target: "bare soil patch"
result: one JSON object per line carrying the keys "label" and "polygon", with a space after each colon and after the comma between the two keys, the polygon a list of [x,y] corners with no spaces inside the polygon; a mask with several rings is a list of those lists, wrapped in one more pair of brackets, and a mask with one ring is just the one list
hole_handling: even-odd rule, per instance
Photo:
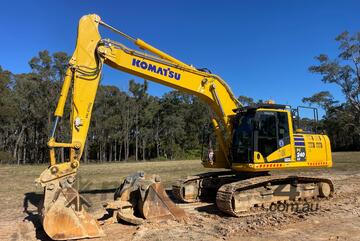
{"label": "bare soil patch", "polygon": [[[351,153],[333,153],[334,165],[333,169],[309,169],[286,171],[290,174],[296,174],[327,177],[332,179],[335,185],[335,194],[333,198],[319,203],[318,208],[308,212],[274,211],[267,211],[257,215],[239,218],[230,217],[218,211],[214,203],[178,204],[186,210],[189,217],[187,222],[180,223],[175,221],[148,222],[140,227],[122,224],[113,224],[104,227],[106,237],[93,240],[214,240],[334,240],[360,240],[360,153],[353,152]],[[2,165],[0,169],[0,218],[0,240],[49,240],[40,225],[37,210],[37,206],[41,198],[42,188],[34,186],[34,180],[46,166],[14,166]],[[93,204],[90,211],[95,215],[101,215],[101,207],[104,202],[111,200],[113,191],[119,184],[123,177],[136,171],[143,170],[148,173],[156,173],[161,175],[164,185],[169,188],[178,178],[208,171],[200,165],[199,160],[189,161],[143,162],[139,163],[118,163],[90,165],[81,165],[80,186],[85,186],[84,195],[90,199]]]}

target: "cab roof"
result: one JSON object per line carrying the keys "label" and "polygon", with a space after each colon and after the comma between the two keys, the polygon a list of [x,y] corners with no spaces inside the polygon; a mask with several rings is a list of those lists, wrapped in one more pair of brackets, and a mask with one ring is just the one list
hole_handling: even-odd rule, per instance
{"label": "cab roof", "polygon": [[254,110],[262,108],[265,109],[280,109],[282,110],[290,108],[290,106],[288,105],[277,104],[263,103],[257,103],[248,106],[244,106],[233,110],[235,111],[233,112],[241,112],[250,110]]}

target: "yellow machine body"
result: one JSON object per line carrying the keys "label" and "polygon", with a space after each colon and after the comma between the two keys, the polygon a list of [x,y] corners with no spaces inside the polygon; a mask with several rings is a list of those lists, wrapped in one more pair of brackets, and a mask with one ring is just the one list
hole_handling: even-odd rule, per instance
{"label": "yellow machine body", "polygon": [[332,167],[332,159],[329,138],[325,135],[297,133],[292,136],[293,140],[292,143],[280,148],[265,158],[259,153],[254,153],[254,164],[249,164],[247,169],[245,166],[233,165],[234,170],[252,170],[257,171],[288,168],[313,167]]}
{"label": "yellow machine body", "polygon": [[[203,160],[203,167],[231,169],[238,172],[256,172],[280,169],[311,167],[332,167],[330,143],[326,135],[302,133],[295,133],[293,128],[291,111],[285,108],[271,105],[245,109],[237,99],[225,81],[216,75],[184,63],[139,39],[132,38],[107,24],[101,21],[99,16],[94,14],[84,16],[80,19],[76,47],[68,66],[56,110],[54,126],[48,144],[50,151],[50,166],[40,176],[38,181],[45,189],[45,195],[43,211],[46,221],[46,214],[63,213],[69,219],[78,216],[77,224],[82,228],[77,229],[78,233],[70,234],[65,230],[50,230],[49,226],[45,230],[52,238],[65,239],[102,236],[103,234],[97,223],[80,212],[85,212],[77,202],[74,209],[67,208],[61,209],[66,203],[67,198],[79,195],[74,192],[68,193],[63,190],[70,190],[75,175],[79,167],[87,136],[93,107],[101,76],[103,63],[116,69],[149,80],[156,82],[199,97],[211,108],[212,112],[211,120],[214,127],[218,145],[209,160]],[[65,103],[71,90],[71,140],[66,143],[57,142],[55,134],[59,120],[63,117]],[[256,121],[256,116],[263,114],[275,117],[273,124],[286,117],[286,130],[276,127],[276,137],[263,137],[255,133],[260,132],[261,121]],[[240,146],[235,137],[242,118],[245,112],[254,115],[254,121],[248,123],[253,130],[254,136],[247,140],[247,146]],[[107,39],[102,39],[98,29],[99,25],[106,27],[119,34],[131,41],[141,49],[148,52],[131,49],[120,43]],[[68,161],[63,163],[57,163],[55,148],[69,148],[70,157]],[[63,221],[53,218],[48,222],[53,226],[61,227]],[[279,138],[285,132],[286,136]],[[265,138],[271,138],[271,143]],[[246,155],[241,154],[245,149]]]}
{"label": "yellow machine body", "polygon": [[[256,112],[283,112],[288,114],[288,129],[290,141],[286,146],[278,146],[278,150],[266,155],[260,152],[253,151],[253,158],[250,158],[252,163],[238,163],[236,159],[230,155],[233,146],[234,124],[237,114],[235,110],[242,107],[226,82],[218,76],[195,68],[182,62],[139,39],[134,39],[120,32],[124,36],[131,40],[142,49],[154,54],[152,55],[131,49],[120,43],[107,39],[101,39],[98,29],[99,24],[113,29],[112,27],[102,22],[99,16],[93,14],[82,17],[79,23],[77,45],[69,65],[55,113],[56,118],[61,118],[69,91],[72,86],[72,112],[70,121],[72,128],[72,141],[68,143],[57,143],[53,134],[49,141],[51,166],[56,166],[58,177],[69,172],[69,170],[76,171],[83,151],[90,122],[92,110],[101,74],[102,65],[106,64],[114,68],[197,96],[208,104],[213,112],[212,121],[216,135],[218,146],[214,152],[214,162],[203,162],[204,166],[210,168],[219,168],[232,169],[236,171],[258,171],[275,168],[302,167],[312,167],[314,163],[327,167],[331,166],[330,144],[328,138],[324,135],[313,135],[302,133],[294,133],[291,112],[287,109],[258,108]],[[54,149],[60,147],[70,148],[70,158],[69,162],[57,164]],[[300,142],[295,141],[297,135],[303,136],[305,146],[296,146]],[[297,153],[307,156],[300,161],[297,160]],[[305,148],[304,153],[296,152]],[[275,161],[283,158],[284,162]],[[56,121],[53,133],[55,133]],[[282,165],[270,165],[276,163]]]}
{"label": "yellow machine body", "polygon": [[[286,141],[279,138],[276,139],[277,147],[269,153],[265,153],[258,150],[253,150],[248,159],[242,162],[237,160],[233,154],[231,169],[238,172],[258,172],[269,171],[279,169],[314,167],[332,167],[332,160],[330,140],[327,135],[320,134],[308,133],[301,131],[297,132],[294,130],[293,119],[290,109],[284,109],[260,108],[256,108],[256,113],[264,113],[264,112],[272,114],[281,113],[288,119],[285,123],[287,128],[287,134],[284,138],[288,140]],[[216,166],[216,159],[212,162],[203,162],[203,165],[210,168]],[[253,143],[257,141],[253,136],[251,142]],[[278,130],[275,126],[273,130]]]}
{"label": "yellow machine body", "polygon": [[[232,165],[233,170],[241,172],[241,171],[252,172],[269,171],[278,169],[301,168],[332,167],[332,158],[330,141],[327,135],[298,132],[294,132],[292,123],[289,121],[289,143],[283,146],[278,146],[278,149],[265,156],[260,152],[254,151],[252,159],[254,163],[239,163],[233,162]],[[289,120],[292,120],[290,111],[268,109],[258,111],[285,112],[288,116]]]}

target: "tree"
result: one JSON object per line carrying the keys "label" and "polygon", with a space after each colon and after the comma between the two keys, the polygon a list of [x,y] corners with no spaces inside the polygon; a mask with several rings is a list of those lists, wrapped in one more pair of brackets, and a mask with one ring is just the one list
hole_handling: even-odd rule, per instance
{"label": "tree", "polygon": [[338,103],[338,101],[335,101],[334,98],[329,91],[322,91],[317,93],[316,93],[310,97],[304,97],[302,100],[302,102],[307,103],[311,105],[314,104],[324,109],[324,110],[328,110],[333,107],[334,104]]}
{"label": "tree", "polygon": [[255,102],[253,98],[246,96],[241,95],[241,96],[238,97],[239,102],[244,105],[247,106],[255,104]]}
{"label": "tree", "polygon": [[129,85],[129,90],[135,100],[135,111],[134,115],[135,121],[134,119],[135,128],[134,132],[135,140],[135,160],[138,161],[139,145],[139,138],[141,134],[140,131],[140,117],[138,117],[142,114],[144,107],[144,105],[146,105],[148,95],[147,94],[148,84],[146,80],[145,79],[143,84],[136,83],[134,80],[130,80]]}
{"label": "tree", "polygon": [[186,123],[185,118],[185,100],[188,97],[178,91],[172,91],[165,94],[161,101],[161,125],[163,126],[163,130],[161,134],[162,146],[164,150],[164,154],[165,158],[172,159],[183,155],[183,153],[180,145],[184,143],[186,134],[185,129]]}
{"label": "tree", "polygon": [[[117,87],[100,85],[94,105],[89,133],[85,146],[83,158],[85,162],[90,160],[101,161],[116,161],[133,159],[140,160],[165,157],[170,159],[199,157],[202,144],[202,133],[204,124],[208,125],[210,112],[207,105],[198,98],[179,91],[172,91],[161,97],[150,96],[147,92],[148,85],[146,81],[140,84],[130,79],[129,86],[129,92],[122,92]],[[53,116],[63,79],[65,75],[69,56],[63,52],[57,52],[52,54],[44,49],[29,61],[31,72],[18,74],[14,74],[0,67],[0,161],[17,161],[17,163],[39,163],[48,162],[48,152],[47,143],[52,126]],[[68,100],[65,106],[64,116],[59,123],[56,135],[57,142],[71,142],[69,122],[72,102]],[[68,149],[59,149],[56,154],[58,161],[65,161],[69,156]]]}
{"label": "tree", "polygon": [[[46,144],[51,126],[52,113],[55,107],[61,83],[61,77],[63,79],[69,57],[64,52],[57,52],[52,55],[47,51],[40,51],[38,55],[30,60],[31,73],[13,74],[0,68],[0,124],[4,124],[0,128],[1,135],[4,139],[3,146],[0,146],[0,150],[12,153],[13,159],[17,160],[17,163],[28,161],[42,162],[48,158]],[[60,128],[68,129],[68,125],[60,124]],[[58,133],[68,133],[66,130]],[[68,103],[67,108],[70,108]]]}
{"label": "tree", "polygon": [[12,96],[12,92],[11,90],[13,75],[10,71],[3,70],[1,66],[0,67],[0,110],[1,108],[0,115],[0,130],[4,130],[4,125],[8,124],[12,115],[13,108],[12,100],[11,102]]}
{"label": "tree", "polygon": [[15,125],[14,120],[19,114],[15,106],[14,96],[12,90],[14,82],[14,75],[9,71],[5,70],[4,71],[0,65],[0,161],[8,161],[12,158],[10,154],[12,151],[13,142],[15,135]]}
{"label": "tree", "polygon": [[331,59],[325,54],[321,54],[314,58],[319,61],[319,65],[309,67],[310,72],[317,73],[322,75],[322,81],[325,83],[333,83],[338,85],[341,89],[345,96],[347,101],[356,111],[358,116],[360,112],[360,65],[360,32],[352,37],[346,30],[335,39],[339,42],[339,48],[340,52],[337,58]]}
{"label": "tree", "polygon": [[333,143],[333,149],[351,150],[360,149],[360,91],[360,32],[352,36],[346,31],[335,38],[339,45],[339,53],[337,57],[332,59],[325,54],[321,54],[314,58],[320,63],[309,68],[309,72],[320,74],[324,83],[332,83],[339,86],[346,99],[346,103],[340,103],[334,100],[333,96],[329,92],[325,91],[317,93],[310,97],[304,98],[303,102],[317,105],[322,107],[326,112],[323,122],[325,128]]}

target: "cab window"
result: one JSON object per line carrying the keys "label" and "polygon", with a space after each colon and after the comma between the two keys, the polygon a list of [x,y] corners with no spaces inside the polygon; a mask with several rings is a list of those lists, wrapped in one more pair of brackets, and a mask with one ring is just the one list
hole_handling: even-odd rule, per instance
{"label": "cab window", "polygon": [[259,122],[258,129],[256,134],[257,144],[257,150],[265,157],[269,155],[280,148],[290,143],[289,129],[288,116],[286,112],[264,111],[258,111],[258,124]]}
{"label": "cab window", "polygon": [[265,157],[267,156],[276,150],[277,150],[277,142],[276,113],[274,112],[268,112],[264,111],[262,112],[258,112],[260,113],[259,118],[258,141],[258,148],[260,153]]}
{"label": "cab window", "polygon": [[278,142],[279,148],[288,144],[290,144],[289,126],[288,121],[288,117],[287,113],[282,112],[278,112],[277,114],[278,122],[278,134],[279,138]]}

